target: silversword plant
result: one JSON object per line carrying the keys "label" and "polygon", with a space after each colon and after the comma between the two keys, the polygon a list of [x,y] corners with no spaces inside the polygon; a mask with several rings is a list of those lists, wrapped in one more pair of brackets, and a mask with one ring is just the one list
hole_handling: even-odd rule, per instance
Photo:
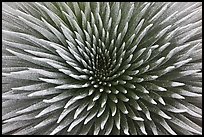
{"label": "silversword plant", "polygon": [[92,135],[103,134],[149,135],[183,134],[187,135],[196,134],[202,134],[202,55],[202,3],[173,2],[100,2],[52,2],[20,2],[18,3],[3,3],[2,14],[2,43],[2,134],[48,134],[52,135],[57,134],[88,134]]}

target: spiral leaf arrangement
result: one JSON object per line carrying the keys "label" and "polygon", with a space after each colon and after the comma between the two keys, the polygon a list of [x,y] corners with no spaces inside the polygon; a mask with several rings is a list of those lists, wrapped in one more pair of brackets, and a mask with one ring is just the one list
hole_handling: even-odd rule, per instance
{"label": "spiral leaf arrangement", "polygon": [[201,14],[202,8],[202,3],[166,3],[154,2],[122,3],[118,2],[108,3],[70,2],[48,3],[3,3],[2,18],[3,45],[2,50],[2,99],[2,134],[95,134],[115,134],[138,135],[145,134],[163,134],[202,134],[202,114],[201,110],[202,84],[202,18]]}

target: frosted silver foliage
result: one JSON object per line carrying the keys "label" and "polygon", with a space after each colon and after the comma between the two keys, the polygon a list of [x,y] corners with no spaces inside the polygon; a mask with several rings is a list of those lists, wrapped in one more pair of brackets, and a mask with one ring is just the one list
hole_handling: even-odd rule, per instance
{"label": "frosted silver foliage", "polygon": [[73,134],[102,134],[151,135],[182,134],[186,135],[197,134],[202,134],[202,54],[202,3],[176,3],[148,2],[124,3],[116,2],[110,3],[66,2],[56,3],[18,2],[20,3],[3,3],[2,14],[2,44],[2,134]]}

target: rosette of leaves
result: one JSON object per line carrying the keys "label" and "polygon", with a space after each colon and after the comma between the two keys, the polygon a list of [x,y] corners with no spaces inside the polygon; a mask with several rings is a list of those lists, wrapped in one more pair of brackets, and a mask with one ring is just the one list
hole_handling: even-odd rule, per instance
{"label": "rosette of leaves", "polygon": [[3,3],[2,16],[2,33],[3,37],[2,56],[2,134],[95,134],[114,134],[138,135],[147,134],[161,135],[170,134],[202,134],[202,104],[201,100],[202,92],[202,3],[140,2],[131,3],[109,2],[94,3],[82,2],[53,2],[37,3],[24,2],[20,3]]}

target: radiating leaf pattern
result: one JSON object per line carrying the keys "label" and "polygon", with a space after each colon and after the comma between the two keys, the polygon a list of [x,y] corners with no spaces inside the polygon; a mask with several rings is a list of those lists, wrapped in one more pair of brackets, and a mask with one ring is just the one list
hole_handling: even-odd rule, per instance
{"label": "radiating leaf pattern", "polygon": [[162,2],[59,2],[30,2],[8,3],[4,2],[2,12],[2,83],[2,134],[81,134],[107,134],[145,135],[150,134],[158,135],[173,134],[202,134],[202,55],[202,3]]}

